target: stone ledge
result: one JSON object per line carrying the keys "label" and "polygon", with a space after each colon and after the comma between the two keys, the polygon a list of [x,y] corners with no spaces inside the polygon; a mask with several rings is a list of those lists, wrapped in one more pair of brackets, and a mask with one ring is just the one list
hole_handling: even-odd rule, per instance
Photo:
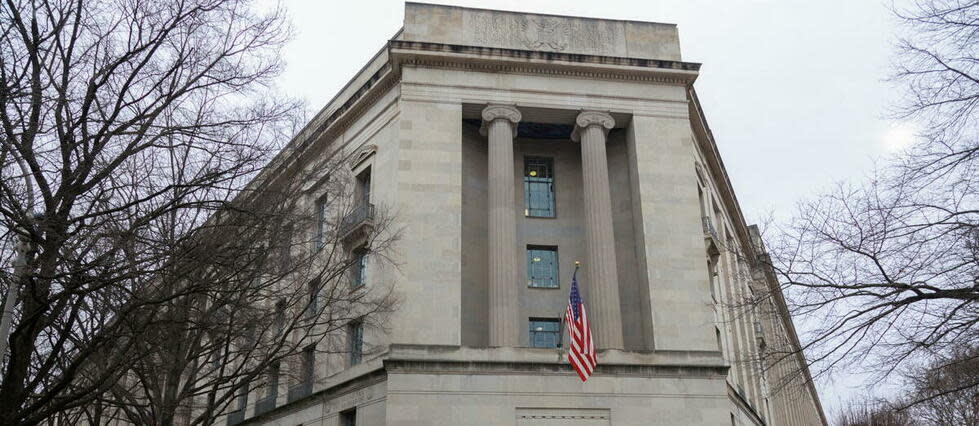
{"label": "stone ledge", "polygon": [[390,59],[397,72],[403,64],[439,68],[453,68],[506,73],[555,75],[583,78],[644,81],[683,85],[690,85],[696,80],[701,64],[679,61],[537,51],[527,50],[455,45],[425,42],[390,40],[388,44]]}
{"label": "stone ledge", "polygon": [[[471,374],[574,374],[566,360],[566,350],[553,349],[499,347],[495,348],[480,348],[453,346],[394,344],[383,357],[385,370],[393,372],[412,371],[434,371]],[[609,375],[651,377],[658,376],[692,376],[703,377],[726,376],[729,366],[723,360],[720,353],[715,351],[660,351],[644,352],[613,350],[600,350],[598,356],[600,361],[595,373]]]}

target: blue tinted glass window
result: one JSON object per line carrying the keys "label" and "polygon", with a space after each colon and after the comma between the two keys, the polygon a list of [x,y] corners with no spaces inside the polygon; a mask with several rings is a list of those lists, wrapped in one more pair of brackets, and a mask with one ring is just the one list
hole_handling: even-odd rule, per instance
{"label": "blue tinted glass window", "polygon": [[527,264],[528,286],[538,288],[559,288],[557,247],[535,246],[527,246]]}
{"label": "blue tinted glass window", "polygon": [[527,157],[525,160],[524,181],[525,215],[529,217],[556,217],[554,189],[553,160],[549,158]]}
{"label": "blue tinted glass window", "polygon": [[541,348],[554,348],[558,346],[560,329],[560,323],[558,319],[548,318],[530,318],[529,325],[530,346]]}

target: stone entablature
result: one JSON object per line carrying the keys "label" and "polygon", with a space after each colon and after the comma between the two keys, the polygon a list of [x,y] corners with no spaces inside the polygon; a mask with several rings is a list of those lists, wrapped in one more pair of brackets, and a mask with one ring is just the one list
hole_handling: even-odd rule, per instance
{"label": "stone entablature", "polygon": [[436,5],[408,2],[406,6],[404,31],[400,35],[401,40],[422,41],[464,46],[479,46],[549,52],[555,52],[681,61],[677,25],[647,22],[612,20],[524,13]]}

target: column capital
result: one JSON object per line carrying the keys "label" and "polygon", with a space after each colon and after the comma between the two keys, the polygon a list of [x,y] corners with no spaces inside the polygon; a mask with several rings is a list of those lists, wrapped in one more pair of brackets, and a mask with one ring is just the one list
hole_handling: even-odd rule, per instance
{"label": "column capital", "polygon": [[522,115],[516,107],[511,105],[493,105],[491,104],[484,108],[481,114],[482,122],[480,129],[480,133],[486,137],[488,124],[498,119],[508,120],[515,137],[516,129],[516,125],[522,120]]}
{"label": "column capital", "polygon": [[591,126],[599,126],[605,135],[607,135],[608,131],[614,127],[615,122],[611,115],[605,112],[595,111],[583,111],[575,118],[575,127],[570,138],[574,141],[579,141],[580,137],[581,131]]}

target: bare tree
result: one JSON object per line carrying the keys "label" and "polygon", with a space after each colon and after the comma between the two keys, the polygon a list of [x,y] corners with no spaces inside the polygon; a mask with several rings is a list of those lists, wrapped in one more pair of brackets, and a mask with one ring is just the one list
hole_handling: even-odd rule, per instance
{"label": "bare tree", "polygon": [[791,309],[814,327],[807,336],[805,349],[819,374],[847,365],[877,366],[877,378],[884,378],[924,358],[940,356],[979,339],[979,142],[976,106],[979,101],[979,2],[962,0],[922,0],[894,12],[903,23],[906,34],[900,39],[897,71],[893,79],[906,90],[906,97],[896,109],[896,118],[917,121],[924,129],[915,145],[884,165],[868,182],[858,185],[842,184],[820,197],[801,203],[797,216],[769,239],[773,265],[785,287]]}
{"label": "bare tree", "polygon": [[842,425],[907,425],[954,426],[979,424],[979,358],[979,347],[973,345],[956,348],[923,364],[911,367],[904,375],[907,385],[906,389],[889,399],[871,398],[859,398],[849,401],[837,415],[836,423]]}
{"label": "bare tree", "polygon": [[979,346],[974,345],[954,349],[948,353],[934,359],[924,366],[913,368],[907,376],[910,391],[902,405],[910,407],[909,411],[916,418],[930,425],[941,426],[949,426],[979,424]]}
{"label": "bare tree", "polygon": [[[352,320],[369,322],[392,305],[383,288],[351,291],[347,275],[363,257],[351,255],[349,223],[339,219],[365,210],[350,189],[345,152],[320,152],[317,158],[286,150],[266,166],[287,137],[301,105],[276,93],[271,83],[282,67],[278,51],[290,32],[281,9],[259,11],[252,0],[182,0],[167,2],[136,0],[4,0],[0,10],[0,223],[4,243],[1,261],[9,265],[18,252],[12,247],[22,241],[23,266],[0,274],[0,287],[17,295],[0,381],[0,424],[33,424],[55,418],[103,423],[111,416],[145,424],[212,423],[251,382],[260,383],[272,366],[293,361],[309,348],[332,353],[341,349],[333,337]],[[377,212],[372,227],[359,227],[357,238],[379,261],[393,235],[384,231],[385,218]]]}
{"label": "bare tree", "polygon": [[834,424],[838,426],[912,426],[916,424],[907,413],[902,411],[892,403],[886,400],[874,399],[858,399],[847,402],[834,419]]}

